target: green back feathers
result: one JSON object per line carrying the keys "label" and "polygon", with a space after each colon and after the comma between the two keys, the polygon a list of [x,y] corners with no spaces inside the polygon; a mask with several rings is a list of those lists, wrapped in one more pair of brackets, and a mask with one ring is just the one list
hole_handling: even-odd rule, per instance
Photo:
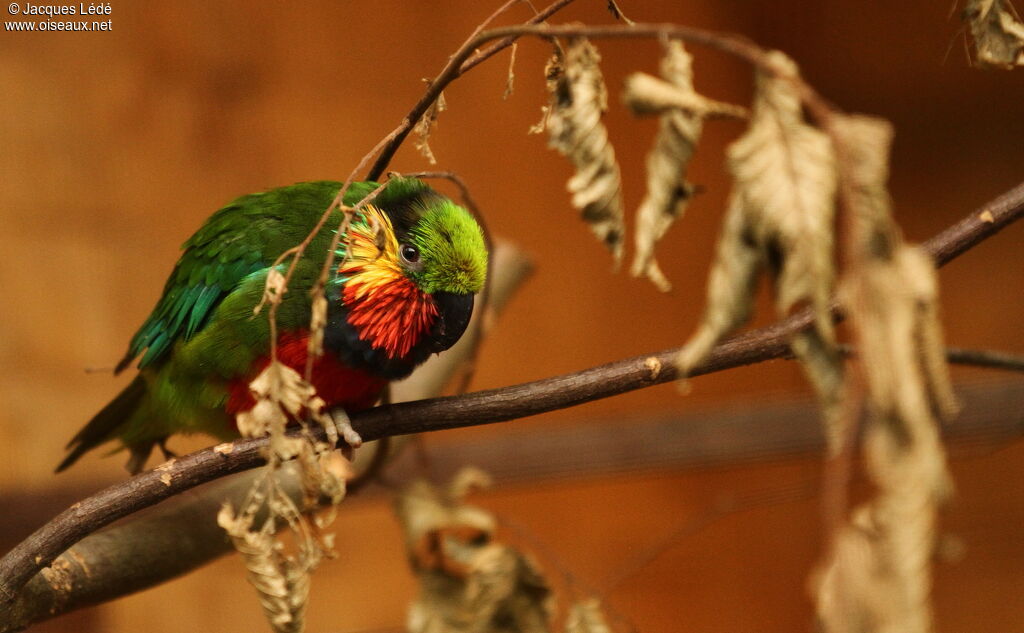
{"label": "green back feathers", "polygon": [[[205,325],[219,303],[246,278],[270,266],[280,253],[303,240],[339,191],[341,184],[330,180],[298,184],[240,197],[215,213],[182,247],[184,251],[165,286],[163,294],[153,311],[132,339],[127,353],[115,370],[122,371],[136,356],[143,355],[138,366],[143,369],[162,359],[179,339],[188,340]],[[330,220],[307,250],[311,257],[323,257],[341,214],[335,212],[337,219]],[[350,191],[345,203],[353,204],[360,199],[359,190]],[[372,189],[377,185],[366,183]]]}
{"label": "green back feathers", "polygon": [[487,253],[481,228],[475,220],[466,210],[446,199],[438,198],[429,201],[422,209],[420,219],[410,230],[410,238],[419,250],[423,261],[422,271],[411,275],[421,290],[428,294],[440,291],[458,294],[470,294],[478,292],[482,288],[487,272]]}

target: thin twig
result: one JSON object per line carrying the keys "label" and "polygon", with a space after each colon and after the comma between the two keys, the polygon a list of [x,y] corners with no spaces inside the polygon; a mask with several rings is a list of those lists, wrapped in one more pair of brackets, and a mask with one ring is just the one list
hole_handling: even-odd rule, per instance
{"label": "thin twig", "polygon": [[[446,64],[436,77],[429,82],[427,90],[398,126],[388,134],[368,156],[377,155],[377,159],[367,174],[367,180],[374,180],[384,174],[395,153],[419,120],[447,86],[464,73],[508,47],[518,38],[518,33],[485,38],[479,27],[472,36],[451,56]],[[531,18],[525,25],[535,25],[539,24],[575,0],[558,0]],[[501,39],[497,43],[481,51],[476,50],[482,45],[494,39]]]}
{"label": "thin twig", "polygon": [[[333,265],[337,249],[343,236],[347,237],[349,225],[353,214],[372,201],[385,189],[386,182],[377,187],[350,209],[346,209],[338,228],[335,232],[328,250],[318,279],[312,291],[312,298],[316,299],[317,295],[323,293]],[[308,350],[305,369],[305,378],[307,382],[311,380],[314,361],[314,350]],[[347,182],[338,197],[342,197],[346,189],[351,183]],[[318,233],[320,229],[315,229]]]}
{"label": "thin twig", "polygon": [[1020,372],[1024,372],[1024,356],[988,350],[977,350],[958,348],[946,348],[947,359],[950,363]]}
{"label": "thin twig", "polygon": [[[352,425],[366,441],[392,436],[501,422],[568,407],[677,379],[678,375],[674,362],[678,349],[670,349],[655,354],[640,356],[577,372],[513,386],[445,398],[438,398],[375,408],[352,416]],[[0,559],[0,605],[13,600],[27,581],[79,539],[117,520],[205,482],[261,465],[267,438],[234,441],[230,453],[206,448],[107,488],[79,502],[50,521]],[[742,334],[721,343],[691,375],[696,376],[788,356],[791,336],[811,325],[811,311],[803,311],[774,324]],[[1024,182],[923,244],[941,266],[1024,215]],[[313,433],[322,440],[324,429],[316,428]]]}
{"label": "thin twig", "polygon": [[[337,194],[311,231],[301,243],[281,254],[273,264],[272,269],[288,258],[292,258],[280,288],[271,301],[268,313],[271,361],[277,360],[277,311],[297,267],[309,245],[318,234],[334,211],[343,207],[343,198],[358,174],[373,157],[378,157],[368,175],[367,180],[375,180],[382,175],[394,154],[415,125],[448,84],[476,65],[496,54],[515,41],[516,37],[508,37],[483,51],[477,51],[479,35],[482,29],[520,0],[510,0],[491,15],[475,29],[472,35],[449,60],[437,77],[429,83],[426,92],[397,127],[379,141],[370,151],[365,154],[351,171]],[[575,0],[559,0],[529,20],[526,25],[538,24]],[[325,264],[325,271],[333,260],[333,253],[337,243],[336,239]],[[312,364],[311,353],[308,358],[306,376],[308,380]],[[342,227],[350,217],[346,214]]]}
{"label": "thin twig", "polygon": [[[949,347],[945,349],[947,363],[1017,372],[1024,372],[1024,356],[999,351],[970,349],[955,347]],[[848,345],[840,345],[840,350],[843,354],[855,356],[857,351]]]}

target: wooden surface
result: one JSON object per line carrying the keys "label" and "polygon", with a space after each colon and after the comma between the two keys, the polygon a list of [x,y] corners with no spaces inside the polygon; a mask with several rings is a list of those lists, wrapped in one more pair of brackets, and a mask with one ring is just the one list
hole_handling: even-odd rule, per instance
{"label": "wooden surface", "polygon": [[[0,505],[6,493],[50,495],[94,487],[122,476],[123,457],[90,456],[61,477],[51,474],[73,432],[114,395],[124,380],[83,369],[111,367],[153,304],[184,240],[214,209],[242,193],[303,180],[344,177],[357,159],[399,120],[432,74],[490,8],[474,1],[271,4],[177,0],[163,3],[113,2],[111,33],[0,33],[0,253]],[[494,230],[535,254],[539,272],[489,338],[474,387],[487,388],[548,376],[679,344],[700,316],[705,275],[728,185],[721,171],[722,149],[742,128],[731,122],[709,124],[691,178],[706,188],[667,240],[660,259],[677,288],[669,296],[610,268],[610,258],[573,216],[563,185],[571,170],[540,138],[525,135],[543,103],[543,44],[519,46],[514,96],[502,102],[507,56],[480,67],[451,88],[432,146],[443,167],[457,170],[470,185]],[[680,539],[649,566],[614,587],[607,599],[643,631],[811,631],[806,579],[818,551],[817,461],[809,456],[766,465],[611,476],[572,482],[541,480],[496,491],[480,498],[559,555],[567,569],[598,588],[629,567],[638,555],[730,498],[770,498],[773,502],[721,517]],[[967,69],[955,21],[935,2],[701,2],[622,3],[630,17],[740,32],[790,53],[820,92],[845,108],[885,116],[896,124],[892,179],[897,215],[909,239],[922,240],[1024,177],[1024,75]],[[1021,537],[1024,457],[1019,444],[953,462],[960,495],[944,524],[964,544],[959,562],[939,565],[936,602],[942,631],[1024,631],[1024,541]],[[311,631],[346,631],[400,625],[412,587],[384,501],[354,503],[339,519],[340,560],[328,564],[315,581]],[[264,627],[238,561],[229,558],[167,586],[41,627],[44,631],[250,631]],[[1024,352],[1024,231],[1014,226],[942,272],[946,336],[952,344]],[[797,368],[778,362],[695,380],[686,398],[669,385],[517,423],[523,430],[554,426],[563,432],[596,419],[709,411],[774,395],[807,393]],[[642,195],[644,157],[656,125],[627,115],[615,98],[627,71],[657,69],[657,44],[601,44],[613,105],[607,120],[623,169],[627,205],[633,209]],[[748,70],[721,55],[696,50],[697,86],[712,98],[741,102],[750,95]],[[563,19],[608,21],[601,1],[579,0]],[[430,441],[502,441],[494,429],[466,429]],[[426,166],[409,146],[393,167],[412,171]],[[772,319],[766,294],[759,305],[758,324]],[[171,444],[179,450],[204,444],[199,438]],[[364,545],[347,549],[346,534]],[[0,506],[0,534],[9,525]]]}

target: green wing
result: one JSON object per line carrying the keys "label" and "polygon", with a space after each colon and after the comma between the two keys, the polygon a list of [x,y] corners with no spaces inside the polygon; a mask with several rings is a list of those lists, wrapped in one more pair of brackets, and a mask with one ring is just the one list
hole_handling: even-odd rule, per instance
{"label": "green wing", "polygon": [[[188,340],[204,327],[218,304],[248,276],[270,266],[279,255],[305,238],[339,190],[342,183],[322,181],[299,184],[241,197],[215,213],[183,246],[183,253],[165,286],[162,296],[153,311],[132,339],[126,354],[114,371],[121,372],[140,354],[139,369],[144,368],[162,360],[178,339]],[[338,220],[332,217],[307,251],[311,257],[322,258]],[[375,183],[356,183],[346,196],[346,204],[353,204],[375,187]]]}

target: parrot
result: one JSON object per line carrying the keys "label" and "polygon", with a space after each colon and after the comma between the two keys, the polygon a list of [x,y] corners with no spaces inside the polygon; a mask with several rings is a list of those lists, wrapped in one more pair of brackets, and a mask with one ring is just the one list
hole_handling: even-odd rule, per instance
{"label": "parrot", "polygon": [[[266,313],[254,314],[272,269],[284,275],[288,264],[275,261],[310,235],[343,185],[333,181],[305,182],[240,197],[214,213],[182,247],[182,252],[154,309],[131,340],[114,373],[122,372],[138,358],[136,377],[72,438],[56,471],[64,471],[89,450],[114,439],[131,454],[126,467],[133,474],[141,472],[155,445],[171,456],[164,442],[173,434],[203,433],[225,441],[239,437],[235,416],[256,406],[249,384],[271,361],[270,325]],[[465,332],[487,273],[488,253],[482,228],[471,213],[415,178],[391,177],[373,200],[352,213],[345,234],[337,241],[336,258],[323,290],[327,305],[321,356],[313,358],[310,382],[326,405],[352,413],[374,406],[390,381],[404,378],[431,355],[451,348]],[[312,238],[296,267],[277,311],[276,360],[303,374],[306,369],[312,311],[311,295],[344,214],[337,208]],[[374,181],[352,183],[342,199],[349,209],[381,186]]]}

